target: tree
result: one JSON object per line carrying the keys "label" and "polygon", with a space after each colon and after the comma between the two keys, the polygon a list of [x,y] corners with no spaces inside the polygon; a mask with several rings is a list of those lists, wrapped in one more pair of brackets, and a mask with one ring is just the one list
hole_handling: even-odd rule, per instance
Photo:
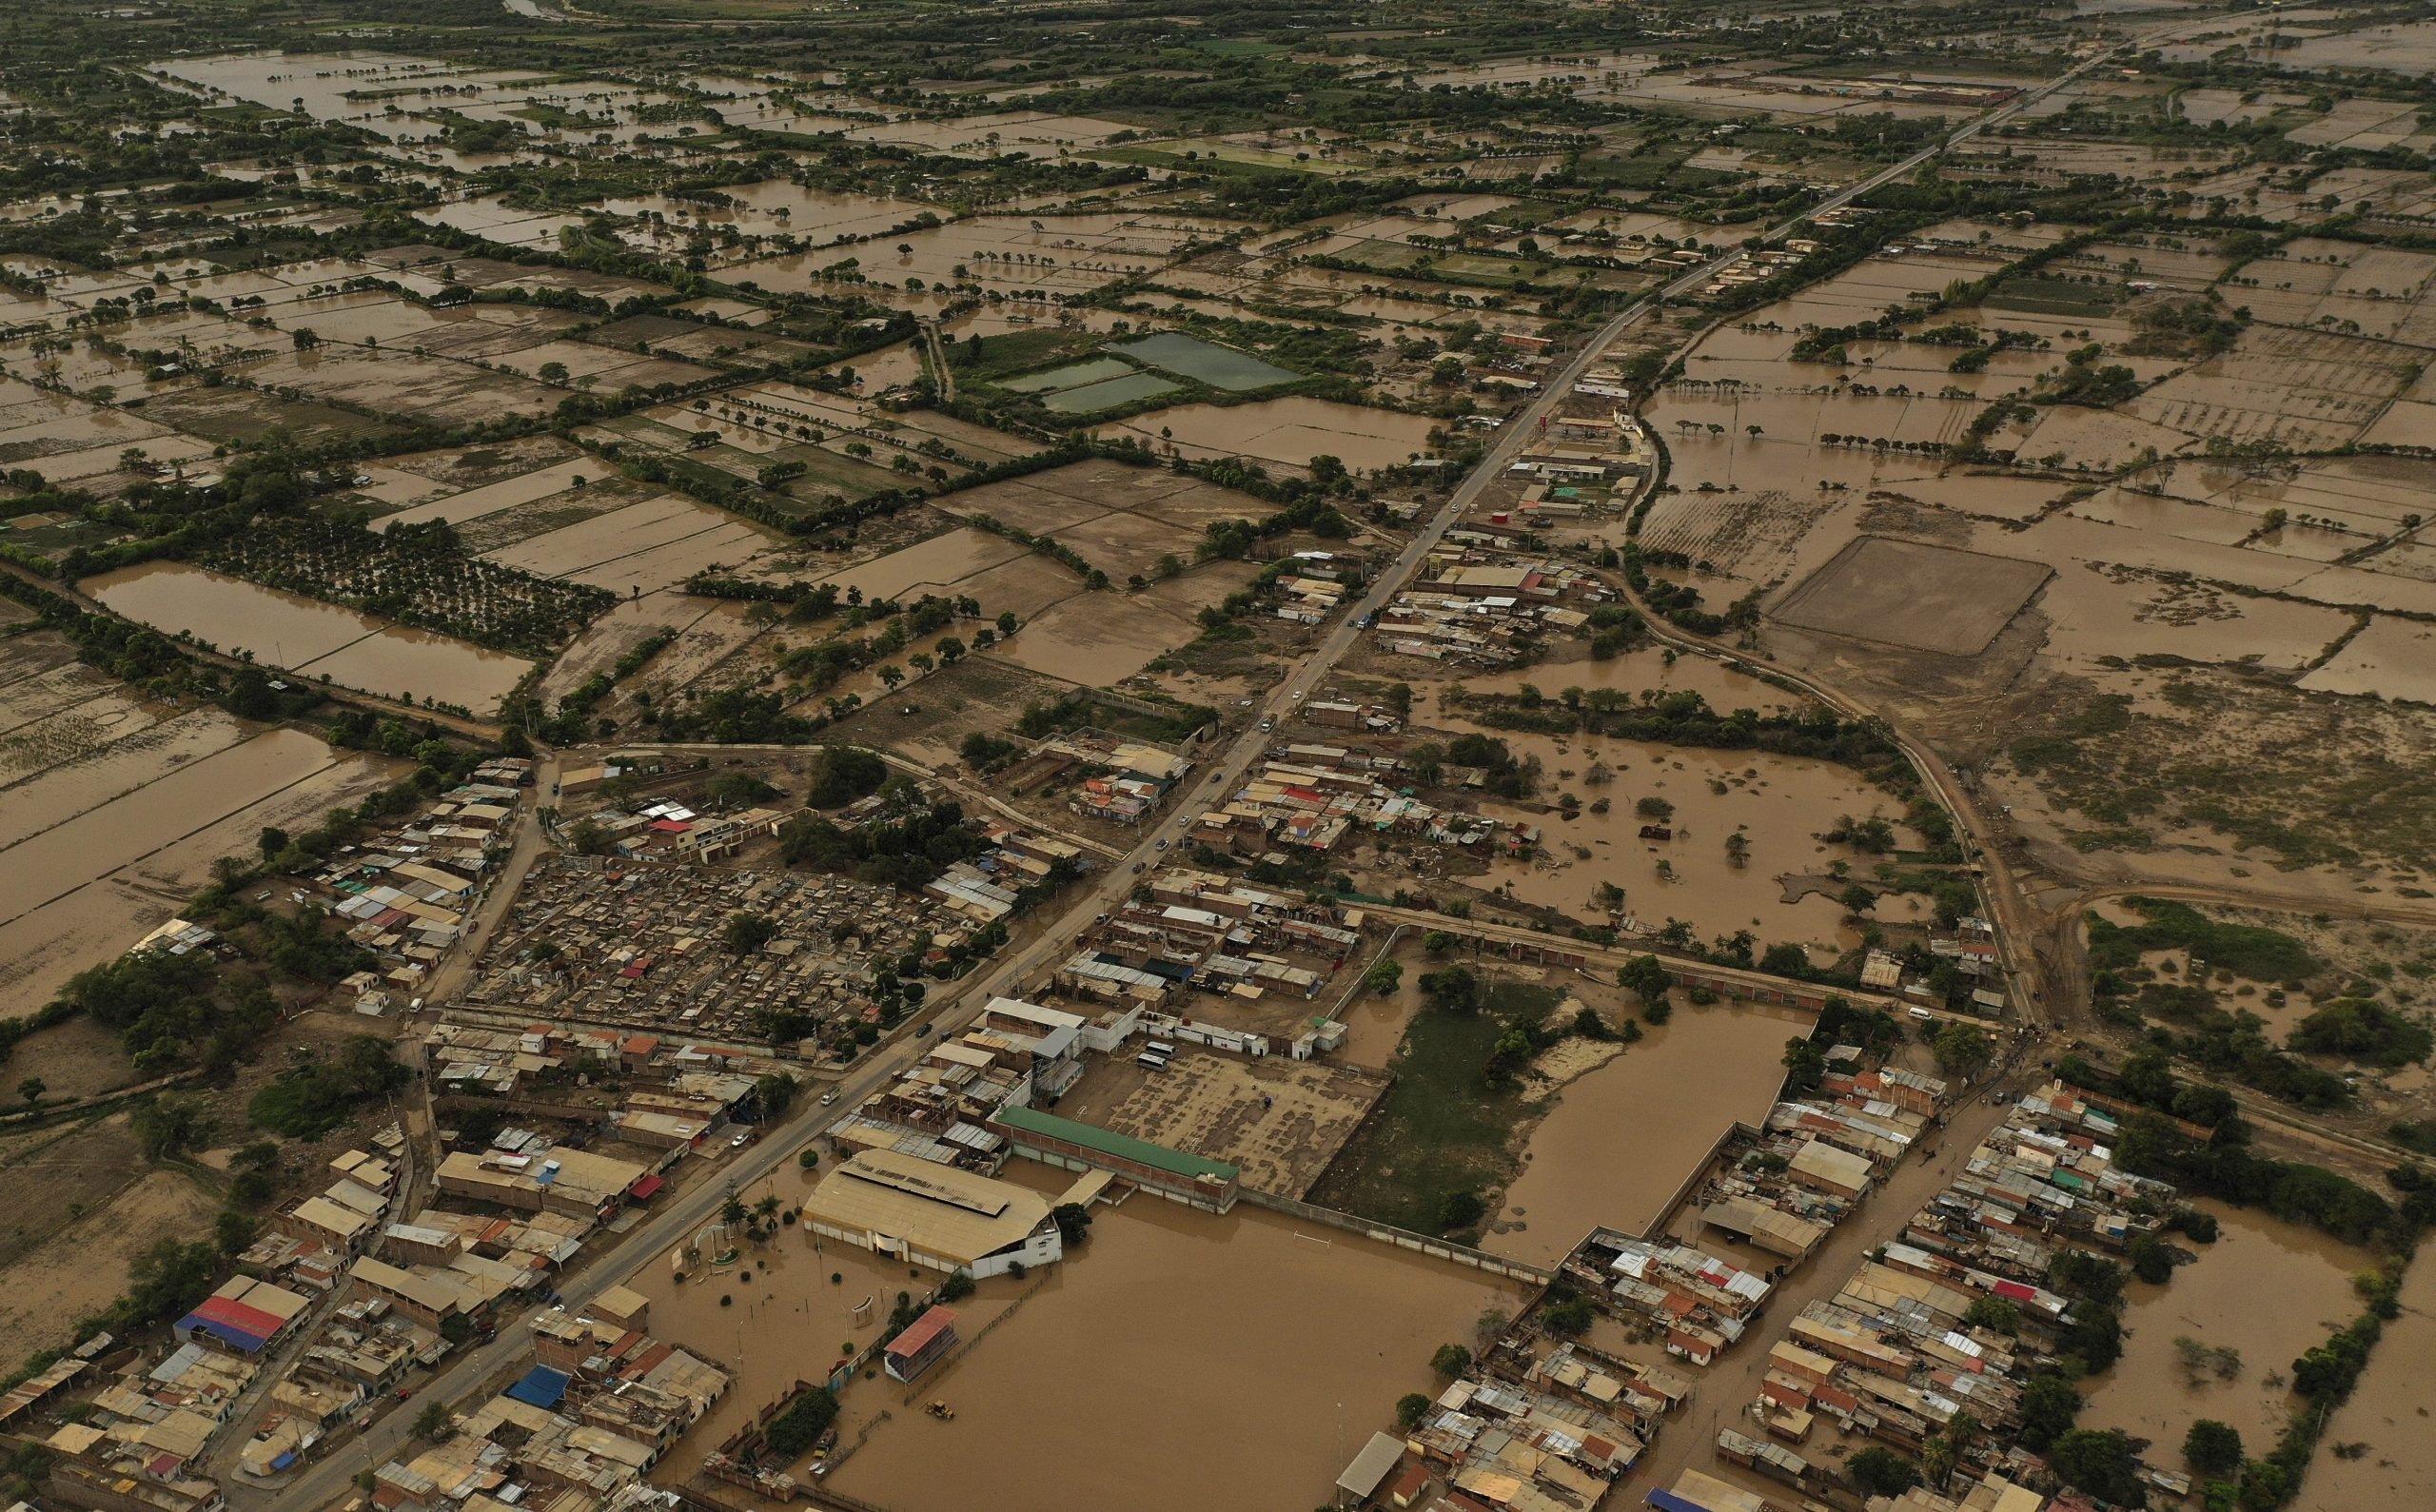
{"label": "tree", "polygon": [[2069,1379],[2063,1375],[2051,1373],[2033,1377],[2022,1389],[2019,1407],[2020,1438],[2025,1446],[2041,1453],[2071,1429],[2084,1403]]}
{"label": "tree", "polygon": [[427,1443],[442,1443],[454,1435],[455,1429],[452,1411],[447,1404],[435,1399],[427,1402],[417,1416],[412,1430],[413,1437]]}
{"label": "tree", "polygon": [[1438,1206],[1436,1215],[1438,1230],[1442,1232],[1471,1227],[1485,1215],[1485,1205],[1477,1192],[1465,1189],[1443,1193]]}
{"label": "tree", "polygon": [[47,1083],[39,1076],[29,1076],[17,1083],[17,1090],[23,1102],[30,1107],[39,1103],[47,1090]]}
{"label": "tree", "polygon": [[1967,1411],[1957,1411],[1949,1421],[1944,1430],[1929,1439],[1924,1445],[1922,1465],[1932,1487],[1942,1490],[1979,1433],[1981,1427],[1974,1416]]}
{"label": "tree", "polygon": [[730,952],[741,956],[756,952],[777,936],[780,928],[776,921],[763,915],[737,913],[728,919],[722,931],[723,943]]}
{"label": "tree", "polygon": [[268,861],[279,855],[288,848],[290,841],[287,832],[278,827],[263,827],[258,836],[258,850],[264,860]]}
{"label": "tree", "polygon": [[147,1157],[155,1160],[167,1158],[200,1142],[209,1124],[199,1098],[175,1092],[165,1092],[139,1106],[130,1113],[129,1126]]}
{"label": "tree", "polygon": [[1783,1090],[1787,1097],[1798,1097],[1818,1090],[1826,1070],[1825,1054],[1806,1038],[1795,1037],[1788,1039],[1781,1061],[1787,1071]]}
{"label": "tree", "polygon": [[1838,901],[1848,915],[1857,916],[1867,914],[1873,910],[1877,899],[1876,894],[1861,884],[1855,883],[1846,887],[1839,895]]}
{"label": "tree", "polygon": [[1410,1393],[1399,1399],[1396,1407],[1396,1421],[1403,1431],[1409,1433],[1419,1426],[1432,1406],[1432,1399],[1422,1393]]}
{"label": "tree", "polygon": [[720,1209],[720,1218],[722,1223],[732,1226],[742,1224],[748,1216],[748,1208],[732,1187],[726,1191]]}
{"label": "tree", "polygon": [[1365,985],[1376,994],[1385,995],[1395,993],[1401,986],[1403,968],[1401,963],[1391,959],[1384,959],[1373,965],[1365,975]]}
{"label": "tree", "polygon": [[968,648],[960,638],[952,636],[943,638],[936,643],[936,654],[942,663],[953,665],[966,654]]}
{"label": "tree", "polygon": [[1454,1381],[1470,1373],[1474,1363],[1471,1351],[1462,1344],[1448,1343],[1438,1347],[1431,1357],[1431,1368],[1442,1380]]}
{"label": "tree", "polygon": [[2195,1474],[2210,1477],[2230,1476],[2241,1468],[2245,1457],[2243,1442],[2238,1430],[2217,1420],[2200,1419],[2192,1423],[2184,1439],[2182,1452],[2186,1463]]}
{"label": "tree", "polygon": [[1067,1203],[1053,1208],[1051,1215],[1059,1229],[1063,1243],[1069,1246],[1078,1245],[1086,1239],[1092,1222],[1092,1216],[1083,1204]]}
{"label": "tree", "polygon": [[1468,1013],[1480,1008],[1481,989],[1479,978],[1467,968],[1458,965],[1421,975],[1418,983],[1429,1007],[1452,1012]]}
{"label": "tree", "polygon": [[541,382],[555,386],[564,384],[569,376],[569,370],[563,363],[553,361],[542,363],[536,371],[537,378]]}
{"label": "tree", "polygon": [[2014,1303],[2000,1297],[1983,1295],[1974,1300],[1961,1320],[1966,1325],[2010,1335],[2018,1333],[2021,1320],[2019,1307]]}
{"label": "tree", "polygon": [[1016,616],[1010,610],[1002,613],[996,618],[995,624],[998,633],[1001,638],[1012,636],[1016,632],[1019,622]]}
{"label": "tree", "polygon": [[1952,1076],[1974,1077],[1986,1069],[1994,1059],[1994,1046],[1990,1037],[1969,1023],[1953,1022],[1945,1025],[1938,1031],[1933,1043],[1934,1055],[1940,1070]]}
{"label": "tree", "polygon": [[2050,1465],[2065,1482],[2099,1499],[2125,1506],[2146,1506],[2146,1483],[2128,1436],[2122,1431],[2075,1428],[2064,1434],[2045,1454]]}
{"label": "tree", "polygon": [[1855,1454],[1846,1463],[1847,1473],[1866,1495],[1894,1497],[1921,1483],[1919,1471],[1911,1462],[1884,1447],[1872,1445]]}
{"label": "tree", "polygon": [[[1645,1018],[1650,1009],[1660,1008],[1667,1003],[1672,980],[1663,963],[1656,955],[1643,953],[1629,960],[1616,972],[1618,985],[1634,992],[1643,1007]],[[1663,1022],[1662,1018],[1653,1018],[1651,1022]]]}

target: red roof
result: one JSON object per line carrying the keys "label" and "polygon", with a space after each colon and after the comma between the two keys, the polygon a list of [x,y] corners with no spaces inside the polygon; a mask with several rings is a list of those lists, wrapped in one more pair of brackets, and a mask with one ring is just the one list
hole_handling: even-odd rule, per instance
{"label": "red roof", "polygon": [[901,1358],[915,1356],[953,1329],[957,1315],[950,1309],[934,1306],[930,1308],[886,1345],[886,1353]]}
{"label": "red roof", "polygon": [[269,1312],[223,1297],[207,1297],[192,1310],[194,1314],[267,1340],[277,1335],[285,1325],[284,1320]]}
{"label": "red roof", "polygon": [[684,822],[667,819],[652,821],[649,827],[654,832],[671,835],[688,833],[694,826]]}
{"label": "red roof", "polygon": [[623,1053],[648,1056],[656,1051],[660,1042],[657,1037],[645,1035],[638,1035],[626,1039],[620,1048]]}
{"label": "red roof", "polygon": [[1998,1280],[1992,1288],[1996,1296],[2015,1301],[2030,1301],[2035,1298],[2034,1288],[2021,1283],[2008,1280]]}
{"label": "red roof", "polygon": [[637,1201],[646,1201],[657,1194],[666,1187],[665,1179],[656,1173],[644,1177],[634,1185],[629,1193]]}

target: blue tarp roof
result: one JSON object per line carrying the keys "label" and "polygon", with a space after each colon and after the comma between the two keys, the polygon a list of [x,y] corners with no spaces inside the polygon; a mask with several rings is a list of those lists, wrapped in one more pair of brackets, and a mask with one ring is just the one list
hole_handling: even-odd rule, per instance
{"label": "blue tarp roof", "polygon": [[268,1342],[267,1336],[250,1332],[229,1324],[191,1312],[177,1325],[176,1331],[182,1335],[206,1333],[246,1353],[259,1352]]}
{"label": "blue tarp roof", "polygon": [[1653,1488],[1647,1495],[1646,1500],[1648,1505],[1659,1508],[1662,1512],[1714,1512],[1704,1504],[1663,1489]]}
{"label": "blue tarp roof", "polygon": [[563,1398],[570,1379],[566,1373],[544,1366],[536,1366],[503,1393],[513,1400],[546,1410],[554,1410]]}

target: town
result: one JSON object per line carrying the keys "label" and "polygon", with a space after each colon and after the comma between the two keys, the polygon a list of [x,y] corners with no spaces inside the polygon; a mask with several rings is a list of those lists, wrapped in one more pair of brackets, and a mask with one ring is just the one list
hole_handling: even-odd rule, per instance
{"label": "town", "polygon": [[1446,1512],[2079,1512],[2436,1505],[2431,1274],[2413,1255],[2436,1211],[2436,792],[2426,368],[2434,23],[2393,9],[2184,4],[2008,10],[1362,6],[1183,11],[669,0],[24,4],[0,52],[0,1504],[29,1512],[913,1512],[1226,1505]]}

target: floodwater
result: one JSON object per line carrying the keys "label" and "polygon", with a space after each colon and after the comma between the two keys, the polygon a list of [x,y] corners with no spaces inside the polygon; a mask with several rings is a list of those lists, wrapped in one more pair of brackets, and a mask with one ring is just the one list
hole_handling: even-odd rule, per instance
{"label": "floodwater", "polygon": [[388,623],[371,616],[182,562],[147,563],[85,580],[82,589],[112,609],[167,633],[188,633],[226,651],[249,650],[265,664],[380,695],[442,699],[482,713],[496,707],[530,668],[530,662],[446,637]]}
{"label": "floodwater", "polygon": [[[673,1448],[655,1474],[663,1483],[681,1483],[720,1443],[800,1379],[817,1382],[839,1361],[873,1341],[885,1325],[900,1290],[922,1296],[939,1282],[939,1275],[787,1226],[767,1244],[744,1243],[738,1264],[724,1267],[697,1267],[680,1286],[666,1250],[654,1256],[626,1283],[651,1299],[648,1331],[729,1366],[738,1377],[729,1394]],[[960,1333],[969,1338],[1007,1306],[1026,1284],[998,1277],[980,1284],[975,1295],[956,1305]],[[828,1167],[806,1174],[790,1166],[739,1194],[750,1207],[774,1194],[786,1206],[801,1202]],[[848,1399],[866,1394],[893,1397],[897,1385],[884,1377],[851,1387]]]}
{"label": "floodwater", "polygon": [[0,923],[12,921],[89,879],[136,859],[226,813],[262,798],[330,764],[331,747],[301,732],[280,730],[191,762],[103,807],[52,825],[0,851]]}
{"label": "floodwater", "polygon": [[[1808,1032],[1813,1015],[1728,1001],[1706,1007],[1678,1005],[1667,1024],[1647,1029],[1643,1040],[1565,1086],[1554,1109],[1532,1133],[1524,1153],[1528,1166],[1507,1190],[1505,1206],[1483,1246],[1494,1253],[1552,1265],[1598,1225],[1638,1234],[1657,1225],[1674,1193],[1737,1118],[1756,1125],[1763,1119],[1784,1077],[1780,1060],[1786,1039]],[[1523,1226],[1512,1231],[1497,1231],[1511,1222]]]}
{"label": "floodwater", "polygon": [[[1543,769],[1541,799],[1552,802],[1569,791],[1584,804],[1575,820],[1484,801],[1483,812],[1541,826],[1543,856],[1527,863],[1500,861],[1489,878],[1521,901],[1595,919],[1594,888],[1608,881],[1626,891],[1622,911],[1647,928],[1682,918],[1703,938],[1749,928],[1765,945],[1789,942],[1811,947],[1817,961],[1858,944],[1828,893],[1811,892],[1795,903],[1783,902],[1780,876],[1824,874],[1840,858],[1865,880],[1874,859],[1815,838],[1843,815],[1899,817],[1902,805],[1849,770],[1827,763],[1754,752],[1710,751],[1611,739],[1562,738],[1491,730],[1517,756],[1537,756]],[[1642,840],[1638,805],[1645,797],[1673,803],[1671,840]],[[1738,833],[1748,842],[1745,864],[1733,866],[1725,841]],[[1595,761],[1614,771],[1613,780],[1597,786],[1583,780]],[[1607,815],[1591,814],[1588,805],[1602,797],[1612,805]],[[1898,823],[1897,844],[1918,843]]]}
{"label": "floodwater", "polygon": [[296,731],[274,731],[186,763],[145,785],[10,846],[4,851],[5,902],[0,902],[0,1016],[20,1016],[41,1007],[74,972],[122,953],[145,931],[164,921],[208,878],[210,863],[226,854],[251,854],[262,827],[308,828],[332,806],[355,801],[403,770],[399,763],[342,751]]}
{"label": "floodwater", "polygon": [[1430,450],[1427,436],[1433,424],[1429,418],[1306,397],[1292,397],[1240,405],[1191,404],[1149,412],[1122,424],[1154,446],[1171,440],[1178,450],[1194,457],[1236,456],[1301,467],[1317,455],[1333,455],[1354,471],[1366,471],[1401,464]]}
{"label": "floodwater", "polygon": [[[2084,1426],[2117,1427],[2159,1444],[2168,1463],[2176,1463],[2190,1423],[2204,1416],[2236,1427],[2252,1456],[2265,1453],[2300,1400],[2277,1384],[2289,1375],[2291,1361],[2357,1315],[2361,1306],[2348,1279],[2369,1263],[2367,1254],[2260,1211],[2203,1200],[2193,1205],[2218,1217],[2221,1236],[2213,1246],[2187,1245],[2201,1257],[2163,1285],[2128,1284],[2125,1353],[2113,1369],[2084,1383]],[[2208,1371],[2201,1384],[2190,1385],[2178,1357],[2178,1338],[2240,1352],[2240,1369],[2227,1382]]]}
{"label": "floodwater", "polygon": [[[1485,1309],[1516,1310],[1522,1295],[1481,1274],[1247,1208],[1220,1218],[1137,1194],[1116,1208],[1098,1208],[1088,1243],[1050,1272],[1006,1325],[921,1383],[914,1395],[951,1402],[954,1422],[931,1421],[883,1382],[858,1383],[848,1396],[848,1440],[883,1406],[893,1415],[832,1478],[838,1491],[876,1501],[898,1512],[1065,1512],[1073,1507],[1171,1506],[1299,1507],[1325,1503],[1335,1479],[1405,1393],[1436,1389],[1426,1361],[1439,1343],[1466,1339]],[[1009,1173],[1037,1182],[1018,1160]]]}
{"label": "floodwater", "polygon": [[[2436,1505],[2436,1433],[2430,1432],[2431,1382],[2436,1380],[2436,1267],[2423,1260],[2407,1271],[2401,1294],[2402,1317],[2387,1325],[2352,1396],[2332,1417],[2295,1505],[2307,1512],[2354,1512]],[[2344,1459],[2328,1452],[2335,1444],[2363,1444],[2367,1449],[2358,1458]]]}

